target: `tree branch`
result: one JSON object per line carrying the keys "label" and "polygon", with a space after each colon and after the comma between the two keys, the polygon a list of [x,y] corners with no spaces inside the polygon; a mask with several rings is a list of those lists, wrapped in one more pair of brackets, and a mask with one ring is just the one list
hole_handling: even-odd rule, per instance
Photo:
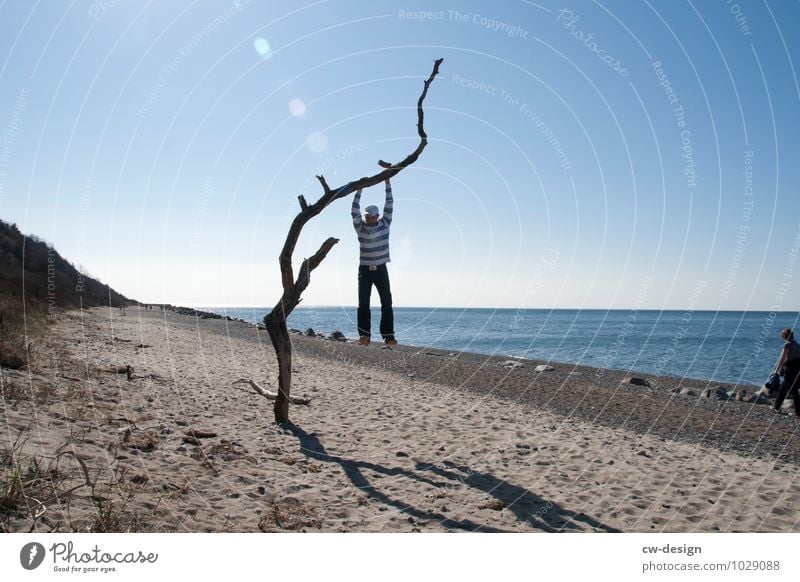
{"label": "tree branch", "polygon": [[298,296],[307,288],[310,280],[310,273],[322,262],[333,247],[340,240],[333,237],[331,237],[324,241],[318,251],[311,257],[305,259],[301,265],[300,273],[295,284],[295,291]]}
{"label": "tree branch", "polygon": [[325,258],[330,251],[340,240],[332,237],[331,237],[324,241],[316,253],[302,262],[299,274],[296,281],[285,290],[278,304],[274,307],[273,312],[282,312],[284,318],[288,316],[301,301],[301,296],[309,284],[311,271],[317,268]]}
{"label": "tree branch", "polygon": [[[253,380],[251,379],[241,379],[231,383],[234,385],[244,383],[248,384],[253,388],[255,392],[269,400],[276,400],[277,397],[277,393],[266,390]],[[290,397],[289,399],[292,404],[303,405],[310,405],[310,398],[304,398]]]}
{"label": "tree branch", "polygon": [[324,193],[323,197],[329,195],[331,191],[323,175],[318,175],[317,178],[320,182],[323,188]]}
{"label": "tree branch", "polygon": [[424,82],[424,86],[417,103],[417,113],[418,119],[417,126],[420,142],[415,150],[404,159],[396,164],[391,164],[382,160],[378,162],[384,170],[372,176],[364,177],[335,189],[330,188],[323,176],[317,176],[324,192],[321,198],[315,203],[304,207],[301,200],[301,211],[295,218],[291,226],[279,259],[281,268],[283,285],[285,291],[291,287],[294,279],[291,262],[291,258],[301,231],[304,225],[312,218],[316,216],[333,201],[344,197],[358,190],[379,184],[392,177],[408,166],[414,163],[427,145],[427,136],[424,130],[424,121],[423,104],[430,85],[438,74],[443,58],[435,60],[432,72]]}
{"label": "tree branch", "polygon": [[424,84],[423,90],[418,100],[417,107],[418,122],[417,126],[420,142],[416,149],[400,162],[393,164],[381,160],[377,163],[385,169],[377,174],[351,182],[333,190],[334,200],[345,197],[359,189],[364,189],[381,183],[394,176],[402,170],[415,162],[427,145],[427,135],[424,130],[424,122],[423,103],[430,85],[438,74],[443,59],[439,58],[434,63],[433,70]]}

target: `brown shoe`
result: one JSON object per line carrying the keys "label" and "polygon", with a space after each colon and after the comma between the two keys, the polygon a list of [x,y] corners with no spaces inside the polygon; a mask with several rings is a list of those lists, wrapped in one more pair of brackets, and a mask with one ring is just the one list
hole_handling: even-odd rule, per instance
{"label": "brown shoe", "polygon": [[390,347],[393,347],[397,345],[398,343],[396,339],[392,338],[389,338],[385,340],[385,344]]}
{"label": "brown shoe", "polygon": [[370,341],[370,340],[369,336],[362,336],[359,338],[359,342],[358,342],[360,346],[365,346],[369,345]]}

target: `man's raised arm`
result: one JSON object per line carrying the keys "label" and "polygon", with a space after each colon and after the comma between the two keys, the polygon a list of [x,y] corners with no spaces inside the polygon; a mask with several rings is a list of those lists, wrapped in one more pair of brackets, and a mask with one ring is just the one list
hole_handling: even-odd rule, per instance
{"label": "man's raised arm", "polygon": [[392,189],[391,184],[389,179],[385,179],[385,203],[383,211],[383,217],[386,223],[391,223],[392,219],[393,207],[393,202]]}
{"label": "man's raised arm", "polygon": [[359,228],[362,222],[360,206],[360,199],[362,191],[359,188],[354,196],[351,212],[353,223],[355,228]]}

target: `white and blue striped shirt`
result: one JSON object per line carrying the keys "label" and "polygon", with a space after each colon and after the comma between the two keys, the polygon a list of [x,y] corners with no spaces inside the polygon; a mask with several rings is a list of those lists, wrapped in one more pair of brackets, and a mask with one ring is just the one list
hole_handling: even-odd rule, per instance
{"label": "white and blue striped shirt", "polygon": [[389,237],[390,225],[392,220],[393,204],[392,189],[390,185],[385,189],[386,195],[383,214],[376,225],[371,227],[364,222],[361,215],[360,202],[361,190],[358,190],[354,197],[351,213],[354,227],[358,237],[360,246],[360,265],[364,266],[377,265],[382,265],[390,261],[389,244]]}

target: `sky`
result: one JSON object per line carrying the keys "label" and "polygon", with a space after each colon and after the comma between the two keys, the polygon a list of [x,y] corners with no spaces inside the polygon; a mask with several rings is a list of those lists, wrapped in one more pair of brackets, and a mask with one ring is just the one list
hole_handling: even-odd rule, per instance
{"label": "sky", "polygon": [[[122,0],[56,2],[0,0],[0,217],[45,240],[81,269],[134,299],[194,306],[272,306],[281,295],[278,255],[302,193],[311,203],[321,195],[317,173],[335,187],[380,170],[377,160],[399,161],[417,146],[415,103],[437,57],[445,59],[424,103],[429,145],[418,161],[395,177],[390,273],[395,306],[468,307],[761,310],[800,310],[800,134],[799,130],[800,1],[504,1],[361,2],[341,0],[278,2],[241,0],[153,2]],[[336,201],[305,227],[294,255],[296,266],[330,236],[341,239],[313,275],[302,305],[355,305],[358,250],[348,198]],[[384,203],[380,185],[364,192],[361,206]]]}

